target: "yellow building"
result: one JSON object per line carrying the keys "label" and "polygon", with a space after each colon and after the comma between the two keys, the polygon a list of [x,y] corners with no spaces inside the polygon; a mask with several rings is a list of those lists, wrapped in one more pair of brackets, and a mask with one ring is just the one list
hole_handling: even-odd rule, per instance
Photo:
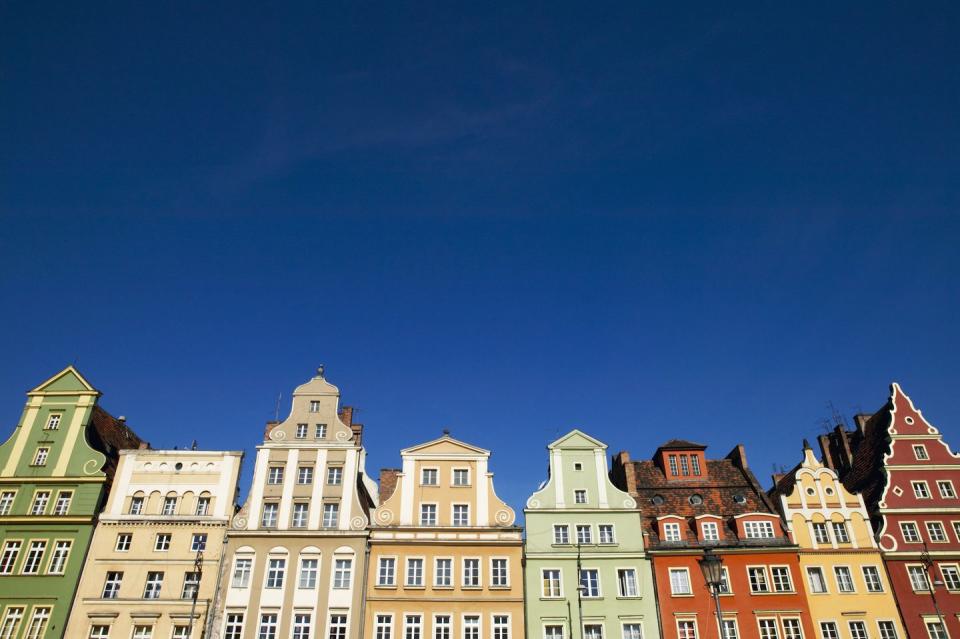
{"label": "yellow building", "polygon": [[107,503],[96,527],[67,627],[66,637],[90,639],[183,639],[202,636],[216,591],[219,563],[226,528],[234,512],[236,489],[243,452],[144,449],[121,451],[113,485]]}
{"label": "yellow building", "polygon": [[790,536],[799,547],[801,569],[814,627],[821,638],[826,639],[901,639],[906,637],[896,603],[862,498],[847,491],[834,472],[819,462],[809,445],[805,440],[803,461],[789,473],[777,479],[772,492],[787,523]]}
{"label": "yellow building", "polygon": [[494,492],[492,473],[488,469],[490,452],[453,439],[445,432],[442,438],[401,451],[402,469],[381,471],[381,506],[375,510],[370,536],[370,560],[366,588],[365,639],[524,639],[521,529],[514,526],[515,514]]}

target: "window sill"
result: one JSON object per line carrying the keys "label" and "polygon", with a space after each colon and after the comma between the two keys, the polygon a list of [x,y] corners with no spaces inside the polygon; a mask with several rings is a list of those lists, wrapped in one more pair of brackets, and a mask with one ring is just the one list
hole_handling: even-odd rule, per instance
{"label": "window sill", "polygon": [[421,585],[404,585],[404,590],[425,590],[425,586]]}
{"label": "window sill", "polygon": [[434,585],[433,588],[435,590],[450,591],[454,590],[454,587],[450,585]]}
{"label": "window sill", "polygon": [[496,586],[491,586],[490,585],[489,590],[501,591],[512,589],[510,585],[498,585]]}
{"label": "window sill", "polygon": [[394,585],[379,584],[374,586],[375,589],[380,590],[396,590],[398,586]]}
{"label": "window sill", "polygon": [[671,593],[672,598],[673,597],[692,598],[695,596],[693,593]]}
{"label": "window sill", "polygon": [[467,586],[465,585],[460,587],[463,590],[483,590],[482,586],[477,585],[475,586]]}
{"label": "window sill", "polygon": [[639,595],[634,595],[630,596],[617,596],[616,600],[638,600],[643,598]]}

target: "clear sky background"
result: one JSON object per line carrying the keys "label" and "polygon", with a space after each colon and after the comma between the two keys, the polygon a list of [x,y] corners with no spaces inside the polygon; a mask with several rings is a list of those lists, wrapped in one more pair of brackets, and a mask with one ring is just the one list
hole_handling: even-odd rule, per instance
{"label": "clear sky background", "polygon": [[[346,403],[360,407],[371,471],[399,464],[399,449],[452,431],[455,436],[492,450],[497,489],[517,510],[546,474],[546,443],[574,426],[645,459],[668,437],[699,439],[718,457],[741,441],[759,478],[799,461],[802,438],[819,434],[833,404],[844,416],[881,407],[895,379],[960,449],[960,256],[960,84],[960,11],[955,3],[765,5],[538,3],[511,6],[390,3],[26,3],[5,2],[0,14],[0,425],[12,431],[29,388],[74,361],[104,394],[102,404],[157,447],[254,448],[281,392],[285,414],[291,390],[323,363]],[[242,499],[253,468],[248,454]]]}

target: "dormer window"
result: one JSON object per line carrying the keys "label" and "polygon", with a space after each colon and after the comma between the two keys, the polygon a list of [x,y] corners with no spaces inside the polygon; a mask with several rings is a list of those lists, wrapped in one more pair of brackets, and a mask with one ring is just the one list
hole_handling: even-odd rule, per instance
{"label": "dormer window", "polygon": [[746,521],[744,524],[745,537],[749,539],[770,538],[774,537],[774,530],[772,522],[768,521]]}
{"label": "dormer window", "polygon": [[701,476],[701,469],[699,461],[699,457],[696,455],[692,455],[690,459],[693,472],[693,475],[697,476]]}
{"label": "dormer window", "polygon": [[689,468],[688,455],[680,455],[679,457],[681,474],[685,476],[690,474]]}
{"label": "dormer window", "polygon": [[670,542],[677,542],[681,541],[681,533],[680,524],[676,522],[668,522],[663,525],[664,535],[664,540]]}
{"label": "dormer window", "polygon": [[719,541],[719,531],[717,522],[703,522],[701,526],[701,537],[703,541]]}
{"label": "dormer window", "polygon": [[310,401],[309,407],[309,411],[312,413],[318,413],[320,410],[320,401],[312,400],[314,401]]}
{"label": "dormer window", "polygon": [[671,476],[678,476],[679,473],[678,468],[677,455],[669,455],[668,460]]}

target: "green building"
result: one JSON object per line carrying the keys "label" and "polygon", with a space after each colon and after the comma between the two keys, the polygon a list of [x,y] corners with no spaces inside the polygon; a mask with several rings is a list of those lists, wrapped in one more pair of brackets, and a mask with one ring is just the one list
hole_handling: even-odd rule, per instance
{"label": "green building", "polygon": [[574,430],[549,445],[549,479],[528,499],[526,507],[525,571],[526,639],[654,639],[660,636],[651,564],[644,551],[640,515],[633,498],[615,487],[609,480],[605,445],[578,430]]}
{"label": "green building", "polygon": [[96,404],[100,395],[71,365],[29,392],[27,404],[11,437],[0,446],[0,636],[4,639],[54,639],[62,637],[98,513],[106,498],[117,461],[117,449],[140,447],[140,439],[119,419],[114,418]]}

